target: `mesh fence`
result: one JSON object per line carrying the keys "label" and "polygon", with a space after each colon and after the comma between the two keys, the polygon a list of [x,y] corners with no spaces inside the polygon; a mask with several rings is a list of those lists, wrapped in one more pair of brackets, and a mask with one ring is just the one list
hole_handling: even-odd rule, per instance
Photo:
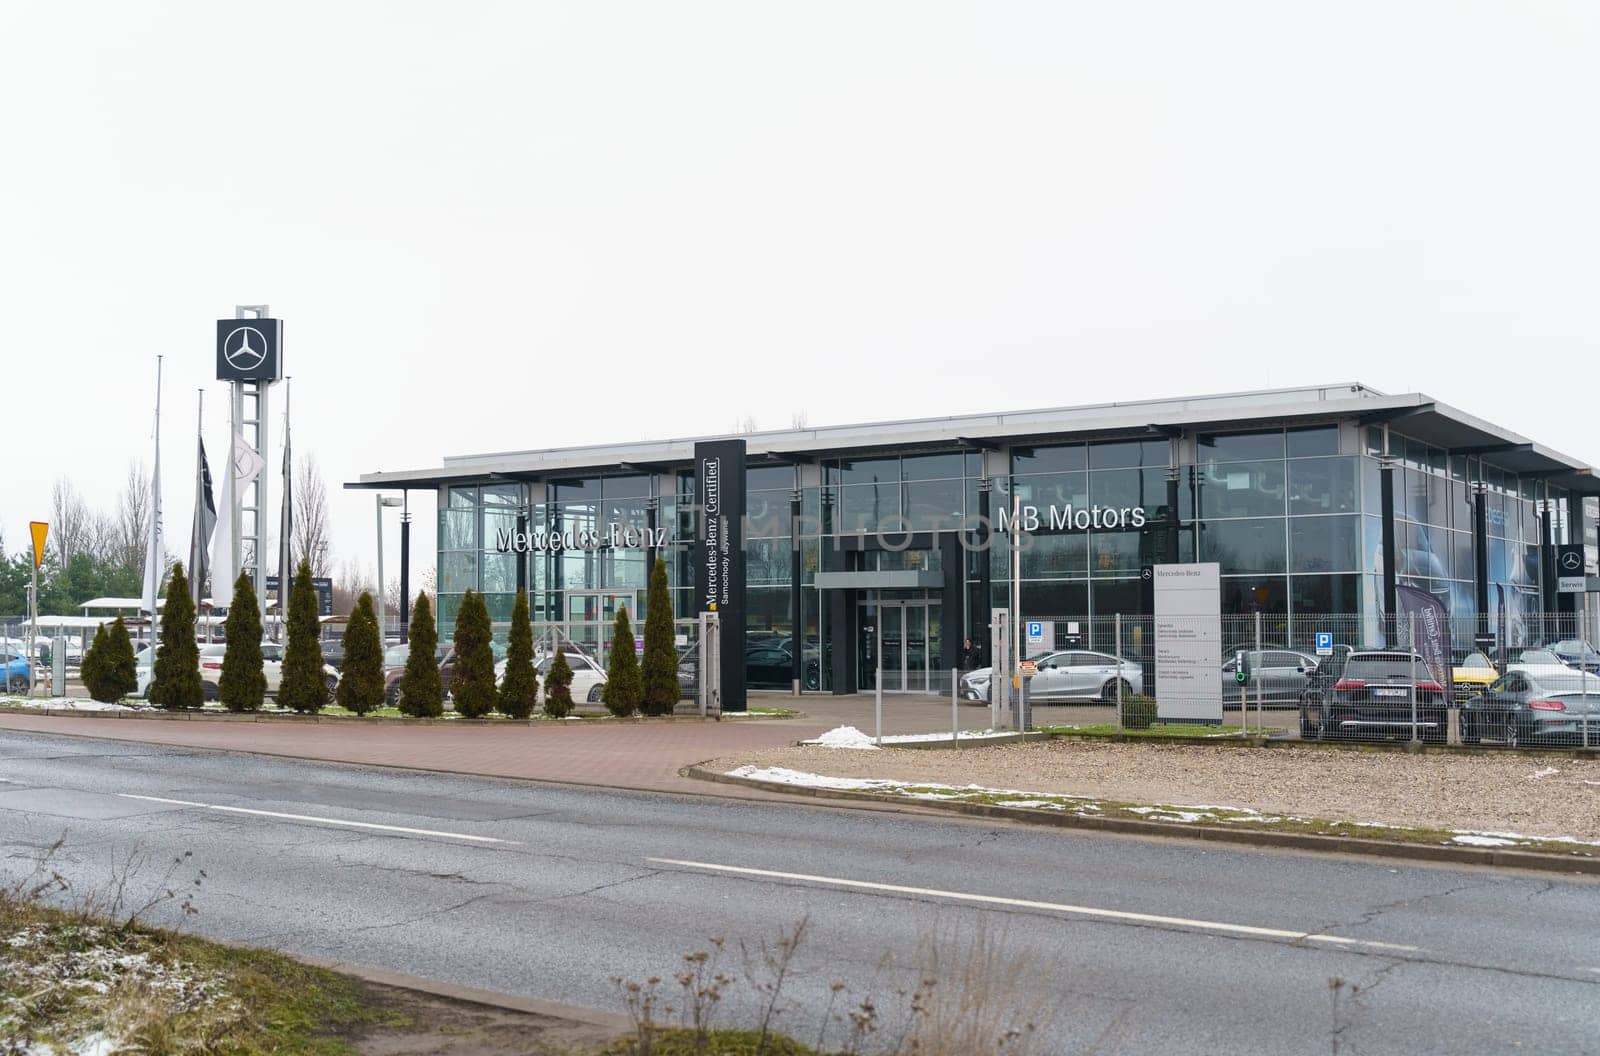
{"label": "mesh fence", "polygon": [[[1524,615],[1522,641],[1503,645],[1494,626],[1475,619],[1452,620],[1431,634],[1420,617],[1399,616],[1389,623],[1378,617],[1347,614],[1302,617],[1246,614],[1186,617],[1118,616],[1027,618],[1021,628],[1022,656],[1032,664],[1026,690],[1034,726],[1054,723],[1056,709],[1073,708],[1075,719],[1111,723],[1122,729],[1173,723],[1258,729],[1269,734],[1317,739],[1384,740],[1563,748],[1600,748],[1600,653],[1584,640],[1572,614]],[[989,681],[967,678],[962,685],[968,700],[995,696]],[[1002,677],[998,692],[1005,699],[1009,680]]]}

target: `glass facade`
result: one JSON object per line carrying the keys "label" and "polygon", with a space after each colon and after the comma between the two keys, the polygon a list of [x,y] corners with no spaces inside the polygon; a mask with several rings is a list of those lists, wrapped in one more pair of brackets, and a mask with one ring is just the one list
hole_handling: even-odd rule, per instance
{"label": "glass facade", "polygon": [[[941,642],[935,624],[974,630],[1010,598],[1012,555],[1004,532],[985,553],[976,548],[984,487],[993,501],[991,522],[1016,503],[1066,514],[1026,534],[1019,559],[1023,613],[1043,619],[1141,613],[1140,566],[1167,561],[1170,515],[1176,519],[1178,561],[1215,561],[1221,566],[1224,613],[1262,613],[1277,633],[1305,615],[1354,614],[1377,626],[1383,583],[1381,467],[1393,464],[1396,580],[1435,593],[1455,616],[1475,612],[1474,494],[1485,492],[1490,612],[1504,599],[1511,645],[1533,636],[1526,615],[1540,611],[1542,509],[1552,508],[1551,543],[1566,541],[1566,493],[1477,457],[1450,454],[1390,430],[1386,454],[1383,430],[1346,422],[1033,443],[978,452],[953,439],[948,448],[747,467],[745,529],[747,670],[750,687],[789,687],[795,649],[799,649],[805,689],[832,690],[838,649],[897,651],[906,679],[916,665],[948,669],[959,643]],[[481,590],[503,637],[523,560],[536,621],[557,623],[607,620],[621,603],[641,622],[649,568],[641,548],[578,549],[517,555],[499,552],[496,538],[519,527],[605,531],[609,525],[644,528],[651,520],[668,531],[664,549],[677,619],[693,617],[694,481],[690,469],[629,473],[620,469],[588,476],[444,486],[439,489],[438,573],[440,634],[447,639],[465,589]],[[816,584],[819,572],[925,572],[914,580],[940,586],[856,591],[850,605],[900,606],[901,640],[861,644],[857,618]],[[957,595],[961,611],[952,625],[940,608]],[[1596,547],[1593,515],[1582,540]]]}

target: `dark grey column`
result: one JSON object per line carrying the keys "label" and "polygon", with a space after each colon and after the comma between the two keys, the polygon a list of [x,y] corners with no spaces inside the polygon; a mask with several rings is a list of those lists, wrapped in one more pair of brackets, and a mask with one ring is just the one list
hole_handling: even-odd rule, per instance
{"label": "dark grey column", "polygon": [[1394,629],[1397,607],[1397,570],[1395,536],[1394,488],[1393,481],[1394,466],[1392,459],[1386,456],[1380,462],[1380,500],[1382,552],[1384,564],[1383,585],[1383,596],[1385,645],[1392,645],[1395,641]]}
{"label": "dark grey column", "polygon": [[1542,603],[1540,626],[1541,635],[1547,637],[1555,633],[1552,614],[1558,610],[1556,584],[1555,557],[1552,528],[1552,518],[1547,498],[1539,502],[1539,514],[1540,545],[1539,553],[1540,575],[1540,595]]}
{"label": "dark grey column", "polygon": [[[402,644],[408,642],[409,616],[412,603],[409,593],[409,563],[411,516],[408,512],[402,513],[400,539],[401,545],[399,590],[400,596],[398,610],[400,616],[399,639]],[[380,632],[380,643],[384,638]]]}
{"label": "dark grey column", "polygon": [[[646,524],[650,544],[646,549],[646,584],[648,588],[649,578],[653,573],[654,566],[659,553],[654,545],[655,536],[658,525],[658,516],[659,500],[652,495],[646,502]],[[653,475],[651,486],[653,492],[655,485]]]}
{"label": "dark grey column", "polygon": [[1181,472],[1179,461],[1179,440],[1174,437],[1169,440],[1169,463],[1166,484],[1166,524],[1165,561],[1169,564],[1179,563],[1180,519],[1178,509]]}
{"label": "dark grey column", "polygon": [[992,604],[992,574],[990,549],[992,537],[991,504],[991,480],[986,474],[979,480],[979,521],[975,551],[978,555],[979,565],[978,577],[980,598],[979,611],[972,614],[972,622],[979,635],[977,645],[982,661],[980,666],[986,666],[992,663],[990,652],[990,619]]}
{"label": "dark grey column", "polygon": [[791,664],[793,680],[803,688],[804,640],[804,628],[802,582],[803,577],[802,550],[800,531],[802,503],[800,490],[796,488],[792,493],[790,504],[790,539],[791,551],[790,574],[790,598],[792,657]]}
{"label": "dark grey column", "polygon": [[1477,634],[1490,634],[1487,519],[1486,510],[1486,490],[1481,481],[1476,484],[1473,515],[1473,531],[1475,598],[1475,606],[1477,614]]}
{"label": "dark grey column", "polygon": [[[519,594],[527,590],[527,571],[528,554],[524,551],[513,550],[516,573],[516,589]],[[525,536],[528,530],[528,518],[525,507],[517,513],[516,522],[516,531],[519,538]]]}
{"label": "dark grey column", "polygon": [[943,572],[941,599],[941,622],[942,654],[940,658],[941,675],[958,666],[962,641],[967,637],[963,615],[965,588],[964,550],[956,532],[948,532],[937,537]]}

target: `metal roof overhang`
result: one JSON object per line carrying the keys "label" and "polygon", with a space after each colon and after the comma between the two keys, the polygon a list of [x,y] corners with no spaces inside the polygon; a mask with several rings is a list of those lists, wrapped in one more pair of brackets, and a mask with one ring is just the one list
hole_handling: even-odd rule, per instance
{"label": "metal roof overhang", "polygon": [[[748,434],[753,460],[812,461],[884,450],[990,449],[1073,438],[1163,436],[1178,430],[1247,429],[1351,417],[1365,424],[1387,423],[1406,436],[1457,453],[1479,454],[1507,472],[1545,477],[1553,484],[1586,494],[1600,494],[1600,479],[1593,468],[1418,393],[1390,396],[1360,385],[1352,385],[958,416]],[[668,471],[692,466],[694,445],[721,436],[447,457],[439,468],[367,474],[343,486],[352,489],[434,489],[442,484],[545,479],[607,471]]]}

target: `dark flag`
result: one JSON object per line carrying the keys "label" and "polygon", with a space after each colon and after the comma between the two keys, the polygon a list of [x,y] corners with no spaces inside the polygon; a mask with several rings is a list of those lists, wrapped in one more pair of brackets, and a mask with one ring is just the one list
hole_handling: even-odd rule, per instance
{"label": "dark flag", "polygon": [[1504,675],[1508,656],[1507,612],[1504,586],[1496,583],[1497,599],[1497,649],[1496,662],[1500,672]]}
{"label": "dark flag", "polygon": [[196,494],[189,562],[191,574],[190,587],[193,600],[197,609],[204,592],[204,585],[209,569],[210,545],[217,519],[213,495],[212,481],[202,439],[197,439],[198,456]]}
{"label": "dark flag", "polygon": [[1397,586],[1397,600],[1401,613],[1415,630],[1411,646],[1420,656],[1431,677],[1443,689],[1446,701],[1452,699],[1452,669],[1448,613],[1442,601],[1434,595],[1413,586]]}

